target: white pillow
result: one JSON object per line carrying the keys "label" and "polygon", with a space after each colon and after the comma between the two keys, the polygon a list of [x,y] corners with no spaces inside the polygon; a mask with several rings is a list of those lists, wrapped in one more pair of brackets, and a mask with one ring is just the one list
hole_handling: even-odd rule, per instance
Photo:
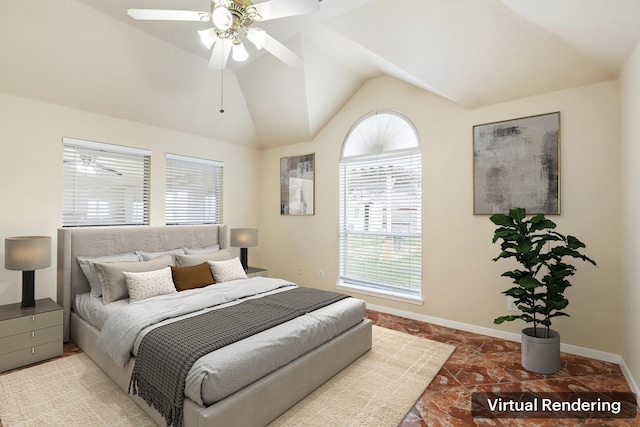
{"label": "white pillow", "polygon": [[159,270],[144,272],[127,272],[123,271],[122,274],[124,276],[129,296],[129,303],[134,302],[156,296],[174,293],[177,292],[172,279],[171,267],[166,267]]}
{"label": "white pillow", "polygon": [[216,283],[220,283],[240,279],[247,279],[247,276],[238,257],[232,259],[223,261],[208,261],[211,270]]}

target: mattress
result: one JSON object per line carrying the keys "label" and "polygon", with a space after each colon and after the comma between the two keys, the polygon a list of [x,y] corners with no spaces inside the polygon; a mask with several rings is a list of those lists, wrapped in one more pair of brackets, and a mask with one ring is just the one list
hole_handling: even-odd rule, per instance
{"label": "mattress", "polygon": [[[283,366],[337,336],[360,322],[365,317],[365,305],[363,301],[349,297],[321,309],[311,312],[213,352],[199,359],[188,373],[185,389],[185,396],[202,406],[213,404]],[[87,294],[77,294],[74,303],[74,309],[82,318],[101,331],[113,316],[121,316],[124,310],[131,309],[131,305],[126,299],[105,305],[100,298],[91,297]],[[131,350],[134,356],[145,334],[152,329],[165,323],[189,316],[239,303],[248,298],[256,298],[276,292],[285,292],[296,285],[291,284],[283,287],[227,302],[160,321],[141,329],[135,338]],[[156,305],[175,304],[176,298],[182,298],[192,293],[191,298],[203,299],[206,294],[220,289],[221,285],[213,285],[209,287],[181,293],[185,295],[154,297]],[[276,279],[258,277],[236,281],[238,286],[248,285],[251,280],[257,283],[267,283]],[[225,286],[233,287],[233,283]]]}

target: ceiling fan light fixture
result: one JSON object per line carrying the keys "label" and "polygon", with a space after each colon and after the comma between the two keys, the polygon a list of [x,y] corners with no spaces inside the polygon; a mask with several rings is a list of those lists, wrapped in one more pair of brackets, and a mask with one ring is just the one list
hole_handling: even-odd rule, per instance
{"label": "ceiling fan light fixture", "polygon": [[209,28],[209,29],[197,31],[204,45],[209,49],[211,48],[218,38],[215,32],[212,28]]}
{"label": "ceiling fan light fixture", "polygon": [[246,38],[250,41],[255,45],[257,49],[262,49],[266,42],[267,37],[266,33],[262,30],[258,28],[249,28],[246,32]]}
{"label": "ceiling fan light fixture", "polygon": [[222,6],[218,6],[213,10],[212,15],[212,20],[215,27],[222,31],[226,31],[232,27],[233,23],[233,17],[231,12],[227,8]]}
{"label": "ceiling fan light fixture", "polygon": [[233,44],[232,51],[232,59],[235,61],[240,62],[244,61],[249,58],[248,57],[248,53],[246,49],[240,40],[236,39]]}
{"label": "ceiling fan light fixture", "polygon": [[201,40],[206,47],[211,50],[209,62],[209,68],[216,70],[223,70],[230,55],[237,61],[243,61],[248,59],[248,52],[238,37],[245,37],[258,49],[263,49],[284,63],[292,67],[300,66],[303,60],[299,55],[259,28],[252,28],[253,23],[292,16],[306,14],[318,9],[319,0],[209,0],[211,13],[202,11],[150,9],[128,9],[127,14],[137,20],[210,22],[211,28],[198,31]]}

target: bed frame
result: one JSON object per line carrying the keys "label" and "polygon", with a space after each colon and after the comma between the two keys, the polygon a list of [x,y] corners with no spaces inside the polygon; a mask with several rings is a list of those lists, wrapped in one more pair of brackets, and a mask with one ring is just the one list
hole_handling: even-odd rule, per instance
{"label": "bed frame", "polygon": [[[58,280],[57,298],[64,311],[64,341],[72,340],[111,378],[126,392],[135,360],[131,359],[124,368],[118,367],[108,355],[95,346],[99,331],[80,318],[71,308],[76,294],[90,291],[90,287],[75,258],[80,255],[91,256],[114,254],[136,250],[153,251],[169,250],[178,247],[204,247],[219,244],[221,248],[228,248],[227,227],[223,225],[197,225],[187,226],[152,227],[148,226],[65,228],[58,230]],[[265,426],[371,348],[371,321],[365,320],[328,342],[228,397],[208,407],[203,408],[185,397],[184,414],[184,427],[243,426]],[[166,426],[164,418],[137,396],[128,395],[159,425]]]}

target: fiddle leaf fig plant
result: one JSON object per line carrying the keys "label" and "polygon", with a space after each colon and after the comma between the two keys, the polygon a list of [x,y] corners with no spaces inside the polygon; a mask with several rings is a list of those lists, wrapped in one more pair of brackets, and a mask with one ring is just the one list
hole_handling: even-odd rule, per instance
{"label": "fiddle leaf fig plant", "polygon": [[538,327],[546,327],[546,332],[543,336],[548,337],[553,317],[569,315],[563,311],[570,303],[564,295],[565,290],[571,285],[568,278],[575,274],[576,267],[569,263],[567,259],[580,259],[596,266],[596,262],[579,251],[587,246],[574,236],[566,236],[556,231],[556,224],[540,213],[528,219],[524,208],[511,209],[509,214],[494,214],[489,219],[498,227],[494,232],[493,243],[500,241],[501,252],[493,261],[512,258],[519,263],[518,268],[504,272],[502,276],[511,278],[514,285],[502,294],[513,297],[520,314],[501,316],[494,320],[495,324],[520,319],[533,325],[536,336]]}

